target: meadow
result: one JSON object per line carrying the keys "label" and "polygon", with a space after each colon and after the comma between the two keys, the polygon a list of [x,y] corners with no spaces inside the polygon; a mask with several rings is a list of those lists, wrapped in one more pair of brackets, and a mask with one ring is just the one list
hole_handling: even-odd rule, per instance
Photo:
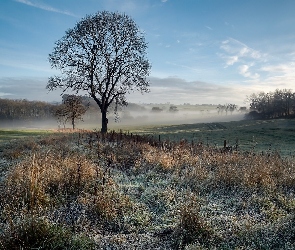
{"label": "meadow", "polygon": [[41,136],[52,133],[54,131],[52,130],[42,130],[38,129],[38,130],[25,129],[19,130],[21,129],[0,129],[0,143],[7,142],[14,140]]}
{"label": "meadow", "polygon": [[191,124],[168,125],[144,127],[133,127],[130,131],[136,134],[143,135],[149,135],[156,139],[160,138],[162,140],[168,140],[175,141],[186,140],[189,142],[197,144],[201,143],[211,147],[222,148],[226,139],[226,145],[242,151],[262,153],[272,152],[276,152],[282,156],[295,156],[295,119],[275,119],[273,120],[245,120],[226,122],[197,123]]}
{"label": "meadow", "polygon": [[[2,133],[0,156],[0,249],[185,249],[189,250],[204,249],[294,249],[295,239],[295,184],[294,147],[294,120],[270,120],[268,121],[241,121],[225,123],[210,123],[133,128],[119,131],[111,131],[105,136],[93,130],[78,130],[71,133],[54,131],[28,134],[23,131],[11,131],[5,135]],[[233,146],[237,143],[238,147],[228,150],[222,147],[224,139]],[[20,139],[8,140],[16,135],[20,135]]]}

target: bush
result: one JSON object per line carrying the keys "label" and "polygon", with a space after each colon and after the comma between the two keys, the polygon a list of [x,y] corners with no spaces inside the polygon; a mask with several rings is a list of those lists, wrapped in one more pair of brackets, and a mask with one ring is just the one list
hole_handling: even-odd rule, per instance
{"label": "bush", "polygon": [[81,198],[80,202],[86,205],[90,208],[91,213],[101,222],[105,229],[115,232],[127,230],[124,219],[126,215],[132,213],[132,203],[128,196],[123,195],[117,192],[115,188],[110,185],[105,185],[102,190],[98,191],[95,195],[87,195]]}
{"label": "bush", "polygon": [[15,208],[16,207],[20,210],[25,210],[27,211],[44,208],[50,205],[54,205],[55,202],[62,199],[62,197],[77,196],[82,189],[86,191],[92,187],[95,178],[100,177],[100,169],[87,161],[85,158],[77,156],[68,157],[64,157],[57,152],[52,152],[48,154],[35,154],[32,156],[21,162],[9,172],[5,181],[4,191],[1,195],[1,197],[6,204]]}
{"label": "bush", "polygon": [[94,242],[88,238],[84,236],[77,237],[73,236],[71,232],[63,227],[51,224],[44,219],[31,216],[22,220],[18,223],[12,227],[8,228],[0,237],[0,247],[3,249],[78,249],[94,249]]}
{"label": "bush", "polygon": [[181,206],[179,211],[180,215],[179,222],[173,234],[174,247],[177,249],[185,249],[185,246],[196,242],[203,243],[207,242],[212,235],[213,231],[209,226],[202,218],[200,214],[200,206],[199,202],[196,197],[192,196],[187,197],[188,202]]}

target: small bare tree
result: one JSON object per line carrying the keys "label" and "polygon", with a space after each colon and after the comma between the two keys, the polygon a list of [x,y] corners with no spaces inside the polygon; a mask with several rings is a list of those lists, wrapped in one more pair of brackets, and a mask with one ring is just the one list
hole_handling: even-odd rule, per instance
{"label": "small bare tree", "polygon": [[101,130],[103,133],[107,132],[107,115],[108,109],[113,102],[117,105],[127,105],[126,98],[126,94],[136,90],[142,91],[140,93],[148,92],[149,83],[146,79],[150,71],[150,62],[145,58],[147,46],[143,34],[132,19],[128,15],[103,11],[96,14],[87,16],[76,24],[74,28],[67,31],[64,37],[57,41],[53,51],[49,56],[49,61],[52,67],[60,70],[63,76],[58,76],[50,77],[47,85],[47,89],[52,90],[59,88],[65,90],[71,90],[76,92],[85,91],[93,98],[99,107],[102,115],[102,125]]}
{"label": "small bare tree", "polygon": [[64,110],[65,110],[64,105],[65,104],[60,104],[62,105],[59,105],[56,109],[54,113],[55,118],[56,117],[58,125],[58,128],[60,128],[62,124],[64,129],[65,129],[66,121],[67,123],[66,116]]}
{"label": "small bare tree", "polygon": [[71,95],[64,95],[63,98],[63,102],[57,109],[55,114],[59,122],[64,124],[64,127],[67,121],[70,120],[72,125],[72,128],[75,129],[75,125],[77,120],[83,120],[82,117],[85,113],[87,111],[87,107],[83,105],[81,96]]}

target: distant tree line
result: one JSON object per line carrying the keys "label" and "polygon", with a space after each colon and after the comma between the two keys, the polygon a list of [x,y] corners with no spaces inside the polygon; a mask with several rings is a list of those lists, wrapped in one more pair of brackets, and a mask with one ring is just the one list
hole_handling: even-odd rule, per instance
{"label": "distant tree line", "polygon": [[[20,125],[24,125],[28,122],[45,121],[51,120],[52,121],[56,120],[58,127],[65,127],[67,123],[71,123],[72,127],[75,128],[75,125],[78,120],[82,120],[93,123],[101,120],[98,110],[98,106],[92,98],[85,96],[63,94],[61,102],[51,103],[39,101],[29,101],[25,99],[0,99],[0,126],[8,126],[17,124]],[[141,112],[145,110],[143,106],[129,102],[128,107],[128,111],[137,111]],[[115,104],[111,104],[109,110],[115,110],[116,108]],[[115,120],[115,116],[110,116],[111,120]],[[124,115],[127,111],[123,111]]]}
{"label": "distant tree line", "polygon": [[67,122],[70,121],[74,129],[77,120],[82,120],[82,116],[86,113],[86,111],[89,106],[88,102],[89,98],[85,98],[81,96],[71,95],[63,95],[61,103],[51,103],[39,101],[29,101],[25,99],[18,100],[6,99],[0,99],[0,118],[1,124],[11,124],[11,122],[28,122],[51,120],[57,120],[59,127],[62,123],[64,127]]}
{"label": "distant tree line", "polygon": [[261,92],[258,94],[252,93],[247,99],[250,105],[250,112],[246,116],[246,118],[251,119],[262,119],[285,118],[295,118],[295,94],[291,89],[286,89],[280,90],[278,89],[273,92],[267,92],[269,93]]}
{"label": "distant tree line", "polygon": [[36,120],[52,118],[58,105],[40,101],[29,101],[25,99],[20,100],[2,99],[0,97],[0,120],[12,121],[15,120]]}
{"label": "distant tree line", "polygon": [[220,104],[217,106],[218,114],[223,114],[223,112],[225,112],[227,116],[228,112],[230,112],[232,114],[236,109],[237,111],[237,107],[239,107],[235,104],[230,104],[220,105]]}

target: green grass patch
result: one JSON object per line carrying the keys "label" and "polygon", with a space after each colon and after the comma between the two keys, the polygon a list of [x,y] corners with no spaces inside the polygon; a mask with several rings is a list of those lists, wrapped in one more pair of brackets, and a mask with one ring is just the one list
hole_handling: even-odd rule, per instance
{"label": "green grass patch", "polygon": [[148,134],[158,139],[160,134],[160,140],[166,140],[179,141],[183,139],[196,143],[201,143],[212,146],[223,147],[224,140],[227,140],[227,145],[232,146],[238,145],[238,149],[245,151],[253,151],[257,152],[276,151],[283,155],[294,155],[295,141],[295,119],[277,119],[275,120],[247,120],[227,122],[201,123],[164,126],[156,126],[136,127],[130,128],[130,133],[142,135],[147,135]]}
{"label": "green grass patch", "polygon": [[0,142],[13,140],[16,139],[23,139],[27,137],[35,137],[39,136],[48,135],[55,132],[49,130],[13,130],[3,129],[1,130],[0,131]]}

